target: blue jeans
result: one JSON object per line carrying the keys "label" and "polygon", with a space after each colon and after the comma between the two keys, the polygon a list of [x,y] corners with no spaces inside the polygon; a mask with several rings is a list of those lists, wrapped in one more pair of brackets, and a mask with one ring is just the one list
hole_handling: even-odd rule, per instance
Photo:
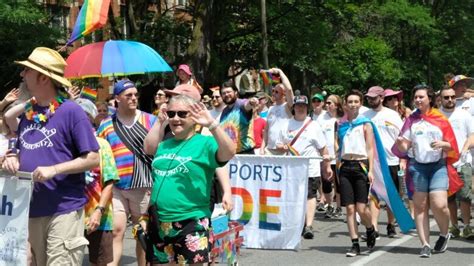
{"label": "blue jeans", "polygon": [[419,163],[413,160],[410,163],[408,170],[413,180],[415,192],[424,192],[426,193],[436,191],[447,191],[449,182],[448,181],[448,177],[446,163],[445,159],[442,159],[437,162],[422,164],[424,163]]}

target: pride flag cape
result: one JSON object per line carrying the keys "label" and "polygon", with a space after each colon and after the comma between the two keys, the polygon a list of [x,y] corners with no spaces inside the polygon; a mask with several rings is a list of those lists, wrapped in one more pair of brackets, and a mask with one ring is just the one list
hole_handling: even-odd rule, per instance
{"label": "pride flag cape", "polygon": [[[374,147],[373,170],[374,180],[372,184],[372,191],[375,192],[377,197],[385,201],[394,214],[400,226],[401,232],[407,232],[411,229],[415,228],[414,222],[402,201],[396,189],[391,176],[380,136],[374,124],[368,119],[364,117],[359,117],[351,122],[342,120],[339,126],[338,131],[339,147],[342,147],[344,141],[353,141],[349,139],[345,140],[345,135],[350,128],[359,126],[368,123],[370,124],[373,131],[374,139]],[[339,159],[341,158],[341,154],[339,152]]]}
{"label": "pride flag cape", "polygon": [[75,41],[92,32],[99,28],[103,27],[107,21],[108,11],[110,4],[110,0],[85,0],[81,8],[71,35],[66,45],[69,45]]}
{"label": "pride flag cape", "polygon": [[[453,195],[463,186],[463,182],[460,178],[456,170],[452,165],[459,160],[459,154],[457,142],[453,131],[448,119],[436,108],[433,108],[425,114],[421,114],[419,110],[416,111],[406,119],[399,136],[401,136],[416,122],[422,119],[439,128],[442,132],[442,140],[450,143],[452,150],[447,153],[446,162],[447,160],[447,169],[449,181],[449,186],[448,195]],[[407,153],[401,152],[395,143],[392,148],[392,151],[397,157],[410,160]],[[413,182],[408,182],[407,187],[409,191],[410,195],[412,195],[414,191],[414,187]],[[411,180],[407,172],[407,181]]]}

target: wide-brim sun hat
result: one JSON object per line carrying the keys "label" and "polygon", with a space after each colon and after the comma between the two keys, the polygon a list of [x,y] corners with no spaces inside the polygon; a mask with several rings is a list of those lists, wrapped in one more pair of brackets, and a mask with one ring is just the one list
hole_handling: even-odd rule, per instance
{"label": "wide-brim sun hat", "polygon": [[401,101],[403,98],[403,91],[397,91],[390,89],[385,89],[385,98],[392,96],[396,96],[399,101]]}
{"label": "wide-brim sun hat", "polygon": [[454,88],[457,84],[464,83],[466,84],[466,87],[469,87],[473,85],[474,83],[474,79],[470,77],[468,77],[464,75],[457,75],[454,77],[448,82],[449,86],[449,87]]}
{"label": "wide-brim sun hat", "polygon": [[68,88],[73,86],[68,79],[64,78],[64,70],[67,64],[63,57],[56,51],[46,47],[36,47],[33,51],[29,56],[27,60],[21,61],[13,61],[17,64],[30,68],[39,72],[47,76],[63,85]]}

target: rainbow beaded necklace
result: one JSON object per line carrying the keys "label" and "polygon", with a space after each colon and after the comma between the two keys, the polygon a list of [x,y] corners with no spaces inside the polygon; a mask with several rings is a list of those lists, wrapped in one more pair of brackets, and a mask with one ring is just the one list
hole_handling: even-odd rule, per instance
{"label": "rainbow beaded necklace", "polygon": [[47,122],[49,118],[51,118],[59,107],[65,100],[64,97],[58,96],[56,96],[49,104],[49,108],[47,109],[45,113],[37,113],[39,112],[33,110],[34,105],[38,104],[35,98],[30,99],[26,104],[25,107],[25,115],[26,119],[31,120],[32,120],[36,123]]}

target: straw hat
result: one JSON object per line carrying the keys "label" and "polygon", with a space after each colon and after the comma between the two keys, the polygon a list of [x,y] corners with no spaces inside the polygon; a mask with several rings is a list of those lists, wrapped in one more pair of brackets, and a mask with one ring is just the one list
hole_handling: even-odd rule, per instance
{"label": "straw hat", "polygon": [[13,61],[16,63],[27,67],[35,70],[47,76],[60,83],[66,87],[72,87],[72,85],[64,76],[64,70],[67,64],[61,55],[56,51],[49,48],[43,47],[36,47],[30,55],[27,60],[21,61]]}

